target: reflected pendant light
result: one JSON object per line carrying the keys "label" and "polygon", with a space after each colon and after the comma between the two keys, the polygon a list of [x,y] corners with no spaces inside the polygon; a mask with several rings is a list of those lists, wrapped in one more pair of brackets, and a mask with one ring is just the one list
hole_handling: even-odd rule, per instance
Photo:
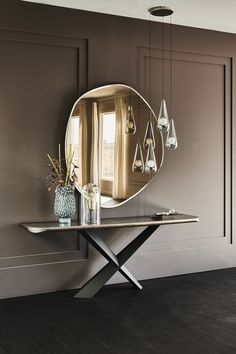
{"label": "reflected pendant light", "polygon": [[169,121],[167,109],[166,104],[166,102],[164,98],[164,69],[164,26],[163,17],[169,16],[173,14],[173,10],[169,7],[165,6],[157,6],[149,9],[150,14],[154,16],[162,17],[162,69],[162,97],[158,119],[157,125],[159,130],[164,132],[168,131],[170,122]]}
{"label": "reflected pendant light", "polygon": [[152,174],[156,173],[157,171],[157,166],[156,161],[154,148],[152,144],[150,144],[148,148],[145,164],[145,173]]}
{"label": "reflected pendant light", "polygon": [[150,119],[147,123],[146,130],[143,143],[143,147],[144,149],[148,149],[148,148],[151,144],[154,149],[155,147],[155,141],[153,127],[152,122]]}
{"label": "reflected pendant light", "polygon": [[144,171],[144,162],[143,157],[141,144],[138,141],[136,145],[135,152],[132,167],[132,171],[135,173],[143,173]]}
{"label": "reflected pendant light", "polygon": [[125,133],[128,134],[135,134],[136,132],[136,125],[134,115],[133,108],[131,100],[131,92],[130,90],[129,103],[127,109],[127,114],[125,126]]}
{"label": "reflected pendant light", "polygon": [[138,97],[138,113],[137,128],[138,132],[137,137],[137,141],[136,145],[135,150],[133,161],[132,168],[133,173],[143,173],[144,171],[144,162],[143,158],[142,147],[139,140],[139,136],[140,130],[139,132],[140,126],[140,100]]}

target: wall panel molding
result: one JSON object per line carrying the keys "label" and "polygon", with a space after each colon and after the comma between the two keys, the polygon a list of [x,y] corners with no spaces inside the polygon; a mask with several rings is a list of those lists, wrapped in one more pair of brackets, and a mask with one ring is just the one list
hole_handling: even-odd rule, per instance
{"label": "wall panel molding", "polygon": [[[14,54],[13,62],[18,65],[11,68],[18,74],[23,70],[27,73],[23,58],[22,51],[25,51],[25,63],[28,59],[27,54],[31,54],[35,61],[35,69],[36,71],[38,66],[42,73],[42,81],[45,74],[45,84],[49,73],[51,69],[46,66],[47,59],[45,55],[50,55],[49,62],[52,63],[53,57],[57,66],[57,61],[58,48],[66,61],[68,57],[68,67],[71,79],[71,86],[76,87],[75,98],[87,89],[87,76],[88,46],[87,39],[59,36],[11,30],[0,29],[0,47],[5,55],[6,51]],[[33,239],[32,235],[26,235],[26,239],[31,236],[30,243],[34,246],[34,240],[37,241],[31,252],[29,252],[29,241],[26,245],[25,232],[19,228],[18,234],[22,241],[22,245],[18,242],[22,254],[8,254],[4,255],[4,247],[0,256],[0,270],[12,268],[59,263],[78,261],[87,257],[87,244],[77,233],[67,235],[63,234],[58,235],[58,242],[61,246],[55,245],[55,251],[53,251],[53,245],[50,239],[50,235],[43,235],[41,243],[46,245],[40,248],[47,248],[46,244],[50,245],[49,250],[42,251],[38,251],[36,245],[41,241]],[[29,85],[35,88],[35,94],[38,98],[38,108],[41,104],[45,107],[42,114],[47,115],[47,108],[45,105],[45,101],[34,81],[34,76],[31,80],[30,73],[27,78],[28,86],[19,93],[20,97],[24,90],[29,90]],[[18,119],[22,121],[23,126],[21,135],[24,140],[24,144],[30,149],[33,147],[28,144],[32,144],[28,138],[33,133],[27,126],[27,118],[23,117],[20,112]],[[31,213],[30,208],[31,199],[39,196],[39,194],[43,192],[39,189],[32,194],[32,198],[26,195],[26,204],[28,198],[28,219]],[[2,229],[2,234],[6,233],[7,237],[11,237],[9,234],[17,228],[8,226]],[[51,96],[57,98],[58,84],[55,79],[55,83],[49,83],[55,92]],[[52,135],[52,146],[48,147],[50,152],[55,150],[57,144]],[[75,76],[71,77],[71,65],[73,57],[75,58],[74,67]],[[14,79],[9,71],[9,80],[14,86]],[[66,71],[58,73],[62,78],[67,75]],[[31,66],[28,70],[33,70],[34,64],[32,61]],[[35,50],[40,54],[37,58],[34,54]],[[33,183],[31,176],[27,183]],[[6,71],[10,69],[12,64],[9,64],[9,69],[6,66]],[[42,218],[38,212],[38,221]],[[69,83],[67,78],[65,89]],[[11,42],[11,47],[5,44]],[[16,61],[19,53],[19,63]],[[47,174],[46,168],[42,174]],[[49,116],[53,110],[57,109],[50,109]],[[49,103],[53,107],[53,100]],[[61,129],[58,125],[58,134]],[[61,137],[65,136],[62,130]],[[63,251],[63,242],[66,248]],[[24,108],[17,102],[20,108]],[[33,111],[30,107],[31,116]],[[42,164],[41,158],[38,163]],[[31,106],[29,100],[27,105]],[[22,86],[26,85],[22,81]],[[19,159],[23,159],[23,154]],[[33,179],[38,178],[34,175]],[[8,65],[7,62],[2,65]],[[13,120],[15,119],[13,111]],[[58,118],[55,115],[54,120]],[[35,167],[30,163],[33,169]],[[4,123],[6,127],[8,123]],[[42,66],[39,65],[42,61]],[[2,244],[4,239],[1,239]],[[31,94],[29,91],[29,98]],[[28,129],[27,133],[24,131]],[[37,154],[39,156],[40,150]],[[21,214],[19,212],[19,219]]]}
{"label": "wall panel molding", "polygon": [[[222,150],[223,152],[221,161],[223,177],[222,183],[219,185],[222,190],[224,207],[222,213],[223,232],[219,231],[219,235],[209,234],[208,229],[205,233],[204,230],[193,239],[187,239],[179,233],[177,237],[172,241],[155,238],[150,239],[150,244],[144,246],[147,253],[151,245],[152,251],[155,244],[157,252],[170,250],[174,249],[202,247],[207,247],[219,245],[232,244],[233,240],[232,225],[232,155],[232,143],[231,134],[232,114],[231,110],[232,102],[232,57],[228,57],[201,53],[190,53],[186,51],[173,51],[173,68],[177,67],[178,63],[183,63],[182,67],[191,63],[195,66],[195,70],[199,65],[199,71],[208,70],[212,67],[216,67],[220,73],[218,84],[222,90],[222,104],[224,108],[220,117],[223,128]],[[160,89],[155,91],[154,83],[152,82],[159,79],[151,76],[152,84],[152,98],[150,98],[150,49],[146,47],[137,47],[137,52],[139,67],[139,81],[144,83],[143,88],[146,96],[153,102],[159,96],[159,103],[161,98],[160,93]],[[152,47],[151,54],[152,70],[156,73],[156,67],[161,66],[162,51]],[[166,86],[168,86],[170,62],[169,52],[164,51],[165,67],[164,66],[165,74]],[[214,210],[210,210],[203,216],[207,219],[208,215],[214,213]],[[180,90],[184,82],[178,82]],[[205,115],[204,107],[201,114]],[[212,179],[217,178],[217,176],[212,175]],[[166,88],[168,98],[168,90],[171,87]],[[220,144],[216,140],[214,144]],[[178,120],[176,119],[177,128],[178,126]],[[206,119],[213,119],[211,118],[206,116]],[[214,119],[212,122],[214,130]],[[158,115],[157,108],[155,113]],[[206,129],[203,125],[202,130]],[[186,103],[183,101],[183,105]]]}
{"label": "wall panel molding", "polygon": [[4,40],[9,41],[26,43],[47,45],[52,47],[57,46],[67,48],[73,48],[78,51],[77,56],[78,54],[78,96],[87,90],[88,80],[87,74],[88,70],[88,40],[79,38],[62,36],[42,33],[33,32],[19,31],[8,29],[0,29],[0,40]]}

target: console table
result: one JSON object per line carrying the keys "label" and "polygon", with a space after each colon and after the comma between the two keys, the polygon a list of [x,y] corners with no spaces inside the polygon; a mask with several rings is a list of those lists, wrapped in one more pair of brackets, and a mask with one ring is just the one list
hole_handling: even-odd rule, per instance
{"label": "console table", "polygon": [[[77,221],[72,221],[71,225],[66,226],[62,226],[57,222],[24,223],[20,225],[32,233],[41,233],[49,231],[53,231],[57,232],[62,231],[73,231],[77,230],[94,248],[108,260],[108,263],[89,280],[75,295],[76,298],[92,298],[105,284],[118,270],[136,289],[142,289],[141,285],[134,277],[124,265],[125,263],[136,251],[153,233],[156,229],[162,225],[166,225],[175,224],[195,222],[199,221],[199,217],[182,214],[171,214],[173,215],[168,215],[129,217],[118,218],[102,219],[100,224],[81,224]],[[116,255],[96,232],[96,230],[114,228],[136,227],[140,227],[145,226],[146,228],[139,234],[126,246]]]}

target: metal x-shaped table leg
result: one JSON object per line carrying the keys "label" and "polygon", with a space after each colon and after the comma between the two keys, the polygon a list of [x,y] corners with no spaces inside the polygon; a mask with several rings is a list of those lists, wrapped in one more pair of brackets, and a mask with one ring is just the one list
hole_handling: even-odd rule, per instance
{"label": "metal x-shaped table leg", "polygon": [[135,288],[142,289],[141,285],[133,276],[124,265],[124,264],[136,251],[152,234],[160,225],[150,225],[143,231],[133,240],[121,251],[116,256],[113,252],[103,240],[96,234],[91,234],[88,230],[84,230],[80,231],[81,235],[96,249],[107,259],[109,263],[107,264],[86,283],[79,291],[74,297],[77,298],[92,298],[105,284],[118,270]]}

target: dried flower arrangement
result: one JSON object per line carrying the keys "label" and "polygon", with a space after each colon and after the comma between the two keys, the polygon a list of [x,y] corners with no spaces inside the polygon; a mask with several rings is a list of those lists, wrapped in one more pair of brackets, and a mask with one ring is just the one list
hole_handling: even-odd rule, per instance
{"label": "dried flower arrangement", "polygon": [[[48,160],[49,158],[50,163],[48,166],[50,169],[49,173],[47,177],[47,183],[48,191],[49,191],[53,188],[58,189],[56,188],[72,186],[70,188],[74,187],[75,181],[76,176],[75,169],[78,168],[75,164],[74,166],[73,160],[74,152],[72,152],[72,148],[70,144],[70,146],[68,159],[67,160],[63,159],[62,161],[61,156],[61,147],[59,143],[58,148],[58,158],[53,158],[48,154],[47,153]],[[64,169],[62,165],[64,161],[65,168]]]}
{"label": "dried flower arrangement", "polygon": [[[89,191],[83,188],[79,185],[77,176],[75,171],[77,167],[73,162],[74,153],[72,150],[72,146],[70,145],[68,157],[69,158],[61,160],[61,148],[59,143],[58,150],[58,158],[52,158],[48,153],[47,156],[50,163],[47,165],[50,169],[47,178],[47,186],[49,191],[54,188],[56,192],[64,189],[65,193],[74,188],[76,183],[76,187],[80,192],[83,197],[84,197],[88,204],[88,208],[91,210],[95,210],[98,208],[97,193],[97,188],[90,188],[94,185],[90,183],[83,187],[89,187]],[[99,201],[99,209],[100,207],[100,199]],[[62,164],[66,166],[63,168]]]}

